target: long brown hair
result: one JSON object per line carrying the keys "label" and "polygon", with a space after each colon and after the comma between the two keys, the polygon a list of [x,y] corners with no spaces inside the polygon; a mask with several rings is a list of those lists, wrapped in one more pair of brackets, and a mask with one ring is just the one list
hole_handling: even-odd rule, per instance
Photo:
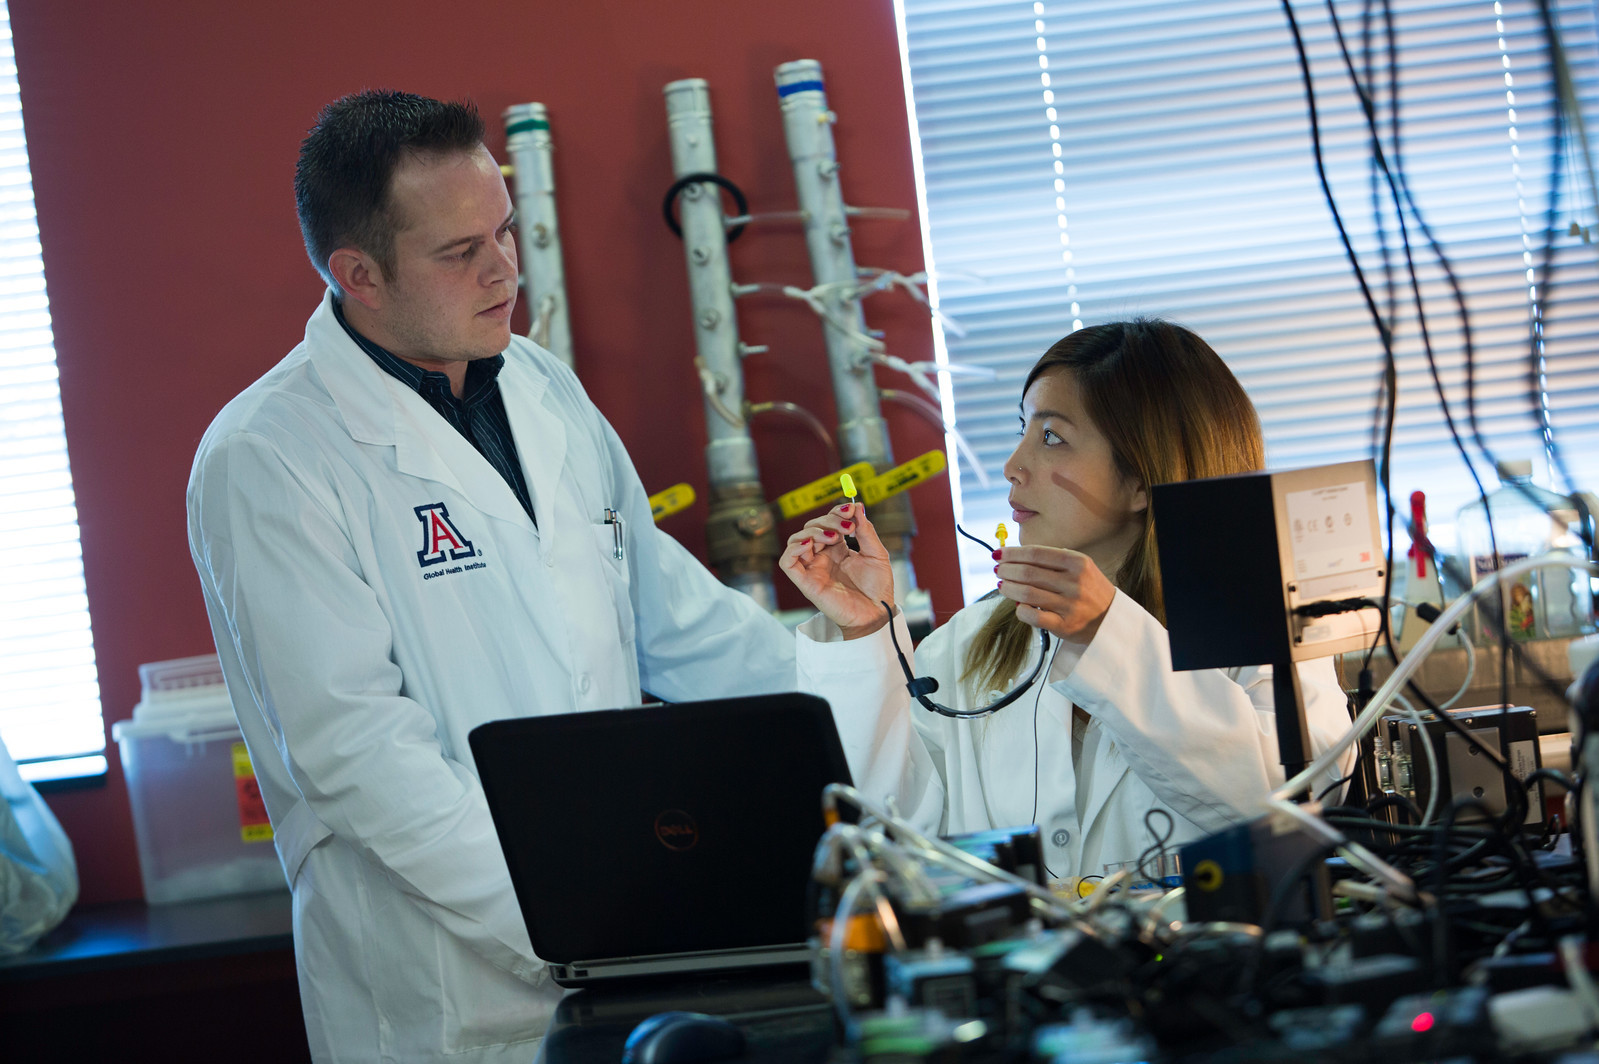
{"label": "long brown hair", "polygon": [[[1022,395],[1046,372],[1071,372],[1087,414],[1110,445],[1119,474],[1146,489],[1156,484],[1264,469],[1264,448],[1256,411],[1235,377],[1209,344],[1184,327],[1156,318],[1087,326],[1059,340],[1039,359],[1026,378]],[[1026,659],[1034,631],[1016,617],[1015,602],[1002,598],[968,649],[961,678],[979,691],[1008,686]],[[1111,580],[1163,624],[1165,620],[1152,508],[1145,507],[1137,539]]]}

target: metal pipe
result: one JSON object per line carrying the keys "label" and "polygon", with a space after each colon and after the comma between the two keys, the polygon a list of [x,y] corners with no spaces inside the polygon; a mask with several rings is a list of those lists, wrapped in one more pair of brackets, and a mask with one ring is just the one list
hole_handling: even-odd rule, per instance
{"label": "metal pipe", "polygon": [[556,217],[551,138],[546,109],[542,103],[532,102],[510,106],[504,113],[507,137],[506,150],[511,163],[519,226],[518,245],[522,287],[530,317],[529,337],[572,367],[574,359],[560,238]]}
{"label": "metal pipe", "polygon": [[[780,552],[775,521],[760,482],[756,452],[744,418],[744,386],[730,267],[726,247],[726,226],[718,188],[706,181],[686,185],[677,200],[694,317],[697,364],[705,390],[710,507],[706,530],[710,562],[724,582],[749,594],[770,611],[777,609],[771,571]],[[664,86],[674,177],[717,172],[708,87],[703,78],[674,81]]]}
{"label": "metal pipe", "polygon": [[[814,279],[828,312],[822,319],[839,422],[837,435],[844,465],[866,460],[881,472],[895,465],[886,423],[881,414],[871,352],[864,341],[868,334],[857,290],[860,282],[850,238],[849,211],[843,199],[831,126],[836,117],[828,108],[820,62],[799,59],[776,67],[775,78],[800,207],[806,217],[805,233]],[[917,591],[909,550],[916,528],[909,498],[902,493],[875,506],[871,518],[893,557],[896,598],[906,615],[926,613],[929,625],[932,611],[926,595]]]}

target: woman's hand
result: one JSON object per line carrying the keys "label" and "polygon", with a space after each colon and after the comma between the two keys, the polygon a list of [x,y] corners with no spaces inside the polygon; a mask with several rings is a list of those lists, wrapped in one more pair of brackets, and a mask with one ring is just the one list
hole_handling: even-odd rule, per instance
{"label": "woman's hand", "polygon": [[[882,627],[890,619],[880,603],[894,604],[891,559],[871,523],[865,518],[863,503],[845,503],[810,521],[790,538],[777,564],[815,607],[840,627],[846,640],[868,635]],[[859,550],[851,550],[845,543],[845,535],[857,537]]]}
{"label": "woman's hand", "polygon": [[1114,597],[1115,587],[1086,554],[1062,548],[1021,545],[996,551],[1000,593],[1018,603],[1016,616],[1025,623],[1075,643],[1086,644],[1092,640]]}

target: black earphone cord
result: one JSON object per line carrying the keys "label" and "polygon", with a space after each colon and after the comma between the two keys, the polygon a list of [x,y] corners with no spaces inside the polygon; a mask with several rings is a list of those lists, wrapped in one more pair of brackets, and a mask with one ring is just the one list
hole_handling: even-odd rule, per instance
{"label": "black earphone cord", "polygon": [[928,696],[938,690],[938,681],[931,677],[917,677],[899,645],[893,627],[893,611],[889,604],[879,600],[888,614],[890,636],[898,659],[907,681],[906,687],[910,694],[927,709],[939,715],[954,718],[973,718],[987,716],[1017,700],[1037,681],[1049,656],[1050,640],[1048,633],[1040,629],[1041,648],[1037,665],[1027,679],[1002,697],[989,705],[969,710],[956,710],[932,701]]}

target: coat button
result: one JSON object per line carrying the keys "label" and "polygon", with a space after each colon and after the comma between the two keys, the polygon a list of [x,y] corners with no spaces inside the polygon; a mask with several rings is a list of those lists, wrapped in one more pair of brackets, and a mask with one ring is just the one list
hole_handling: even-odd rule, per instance
{"label": "coat button", "polygon": [[591,688],[591,680],[589,674],[583,674],[579,679],[579,688],[581,693],[587,694]]}
{"label": "coat button", "polygon": [[544,556],[544,562],[547,567],[554,567],[556,563],[555,561],[553,549],[546,549]]}
{"label": "coat button", "polygon": [[1067,830],[1061,829],[1054,832],[1051,837],[1053,844],[1059,847],[1063,847],[1068,844],[1070,838],[1070,834]]}

